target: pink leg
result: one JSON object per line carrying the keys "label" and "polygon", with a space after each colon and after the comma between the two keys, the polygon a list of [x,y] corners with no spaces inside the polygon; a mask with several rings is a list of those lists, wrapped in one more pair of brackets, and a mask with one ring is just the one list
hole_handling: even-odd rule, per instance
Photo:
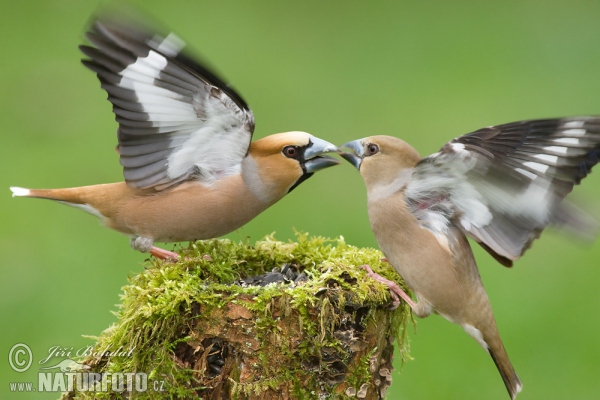
{"label": "pink leg", "polygon": [[391,295],[394,301],[393,309],[397,308],[399,304],[398,296],[401,298],[414,310],[416,306],[416,304],[409,295],[404,292],[396,283],[385,278],[373,272],[369,265],[364,265],[361,267],[367,271],[367,275],[378,282],[382,283],[388,286]]}
{"label": "pink leg", "polygon": [[150,254],[156,258],[166,260],[177,260],[180,258],[178,254],[155,246],[152,246],[152,247],[149,252]]}

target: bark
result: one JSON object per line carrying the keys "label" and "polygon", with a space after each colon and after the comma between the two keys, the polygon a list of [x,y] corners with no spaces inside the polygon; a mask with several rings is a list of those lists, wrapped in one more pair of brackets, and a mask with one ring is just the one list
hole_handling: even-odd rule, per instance
{"label": "bark", "polygon": [[[98,354],[81,361],[97,373],[143,372],[148,374],[148,391],[111,391],[97,392],[80,387],[63,394],[63,398],[149,399],[160,398],[247,399],[293,399],[342,398],[383,399],[392,381],[394,342],[398,338],[401,356],[405,355],[403,331],[410,315],[409,308],[403,305],[394,311],[389,310],[390,299],[386,288],[366,277],[360,265],[368,262],[377,272],[399,279],[386,263],[380,262],[381,253],[372,249],[359,249],[345,244],[341,238],[336,241],[337,247],[329,245],[327,240],[299,235],[298,243],[281,243],[269,238],[252,246],[224,241],[197,242],[182,252],[183,260],[177,263],[154,262],[143,272],[130,278],[131,284],[124,288],[118,322],[100,335],[95,348],[130,350],[131,357],[116,357],[107,353]],[[153,382],[161,381],[162,391],[153,391]],[[108,375],[97,375],[106,381]]]}
{"label": "bark", "polygon": [[[380,399],[384,397],[392,379],[393,337],[387,335],[390,322],[389,314],[383,306],[365,326],[363,319],[369,312],[365,307],[346,306],[341,310],[337,309],[335,318],[342,322],[338,324],[323,339],[327,342],[339,341],[338,346],[323,346],[318,355],[302,356],[302,345],[313,341],[303,333],[299,312],[286,310],[286,299],[271,302],[271,310],[274,323],[268,331],[259,333],[256,322],[262,315],[251,311],[253,300],[245,295],[238,304],[229,303],[225,308],[214,310],[210,316],[198,317],[189,332],[191,340],[178,346],[174,354],[182,365],[195,371],[194,376],[205,389],[197,391],[200,397],[208,399],[295,399],[313,393],[315,398],[332,392],[342,397],[355,397],[363,399]],[[324,316],[316,305],[309,313],[313,324],[318,325]],[[292,371],[294,376],[290,379],[281,375],[281,370]],[[272,375],[265,375],[265,371],[273,371]]]}

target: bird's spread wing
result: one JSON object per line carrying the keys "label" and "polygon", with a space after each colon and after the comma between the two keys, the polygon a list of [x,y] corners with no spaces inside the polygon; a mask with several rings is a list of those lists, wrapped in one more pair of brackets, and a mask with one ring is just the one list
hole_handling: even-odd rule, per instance
{"label": "bird's spread wing", "polygon": [[415,215],[432,231],[442,233],[451,222],[480,244],[501,263],[507,266],[520,257],[548,224],[568,224],[580,229],[590,228],[592,223],[573,207],[562,200],[591,170],[600,157],[600,117],[570,118],[524,121],[484,128],[449,141],[439,152],[420,160],[406,188],[406,195],[409,206]]}
{"label": "bird's spread wing", "polygon": [[182,52],[185,43],[174,34],[160,35],[130,21],[107,17],[96,19],[86,37],[93,46],[80,46],[81,51],[90,58],[81,62],[96,73],[112,104],[119,125],[118,134],[120,162],[124,169],[124,177],[129,186],[137,188],[153,188],[160,190],[187,179],[198,179],[209,182],[222,176],[239,172],[241,162],[248,150],[254,128],[254,116],[242,98],[207,69]]}

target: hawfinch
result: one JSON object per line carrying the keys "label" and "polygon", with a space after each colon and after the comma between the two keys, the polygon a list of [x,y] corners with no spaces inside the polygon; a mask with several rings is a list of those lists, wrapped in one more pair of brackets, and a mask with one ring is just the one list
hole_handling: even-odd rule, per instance
{"label": "hawfinch", "polygon": [[80,46],[81,51],[90,58],[81,62],[96,73],[111,103],[119,125],[117,133],[120,163],[123,167],[125,182],[61,189],[30,189],[11,187],[14,196],[36,197],[54,200],[80,209],[98,217],[104,225],[131,237],[131,248],[162,258],[177,258],[177,254],[155,247],[154,242],[174,242],[213,238],[236,230],[282,198],[317,171],[338,164],[337,160],[322,154],[338,151],[334,145],[304,132],[291,132],[275,134],[253,142],[254,116],[244,100],[213,73],[181,51],[186,43],[173,34],[164,36],[130,22],[111,18],[100,18],[94,22],[86,36],[93,46]]}
{"label": "hawfinch", "polygon": [[[360,171],[366,185],[370,223],[379,245],[385,256],[415,294],[416,303],[396,285],[389,284],[391,290],[406,301],[418,317],[425,317],[434,312],[459,325],[491,355],[512,399],[521,391],[522,385],[510,362],[499,335],[488,297],[483,287],[467,236],[474,240],[503,265],[509,267],[525,252],[548,224],[568,224],[578,230],[591,231],[594,225],[582,213],[562,200],[589,172],[600,156],[600,116],[524,121],[484,128],[449,141],[439,152],[423,158],[410,145],[399,139],[387,136],[372,136],[341,145],[354,151],[341,155]],[[365,266],[371,277],[385,281]]]}

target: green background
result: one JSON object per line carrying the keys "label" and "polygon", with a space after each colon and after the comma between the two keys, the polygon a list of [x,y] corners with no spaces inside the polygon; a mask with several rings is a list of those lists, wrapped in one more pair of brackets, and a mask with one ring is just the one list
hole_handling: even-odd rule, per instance
{"label": "green background", "polygon": [[[257,123],[255,138],[286,130],[304,130],[335,143],[375,134],[393,134],[411,143],[423,156],[434,152],[451,138],[488,125],[526,119],[600,113],[600,2],[571,0],[563,2],[537,1],[483,2],[277,2],[135,1],[174,30],[219,70],[251,104]],[[8,394],[8,382],[37,380],[38,363],[53,345],[76,349],[92,343],[81,335],[96,335],[109,326],[127,275],[141,271],[145,255],[130,250],[127,238],[102,227],[89,215],[51,202],[11,198],[8,186],[65,187],[117,181],[123,179],[115,150],[115,118],[95,76],[80,65],[78,48],[87,22],[98,3],[78,1],[3,1],[0,7],[0,114],[2,142],[0,149],[0,245],[1,265],[0,294],[0,393],[2,398],[57,398],[57,394]],[[513,270],[504,269],[478,248],[476,254],[505,345],[525,387],[519,399],[591,399],[600,397],[600,332],[598,286],[600,282],[600,242],[582,243],[567,233],[546,232]],[[389,399],[507,399],[506,391],[490,357],[458,327],[437,316],[418,321],[418,334],[410,333],[413,361],[397,365]],[[349,244],[376,247],[367,219],[364,187],[360,175],[348,164],[321,172],[229,238],[256,240],[276,230],[278,239],[293,239],[293,229],[331,237],[343,235]],[[10,370],[7,357],[13,343],[26,343],[34,350],[34,366],[25,374]],[[574,195],[599,210],[600,171],[587,178]]]}

